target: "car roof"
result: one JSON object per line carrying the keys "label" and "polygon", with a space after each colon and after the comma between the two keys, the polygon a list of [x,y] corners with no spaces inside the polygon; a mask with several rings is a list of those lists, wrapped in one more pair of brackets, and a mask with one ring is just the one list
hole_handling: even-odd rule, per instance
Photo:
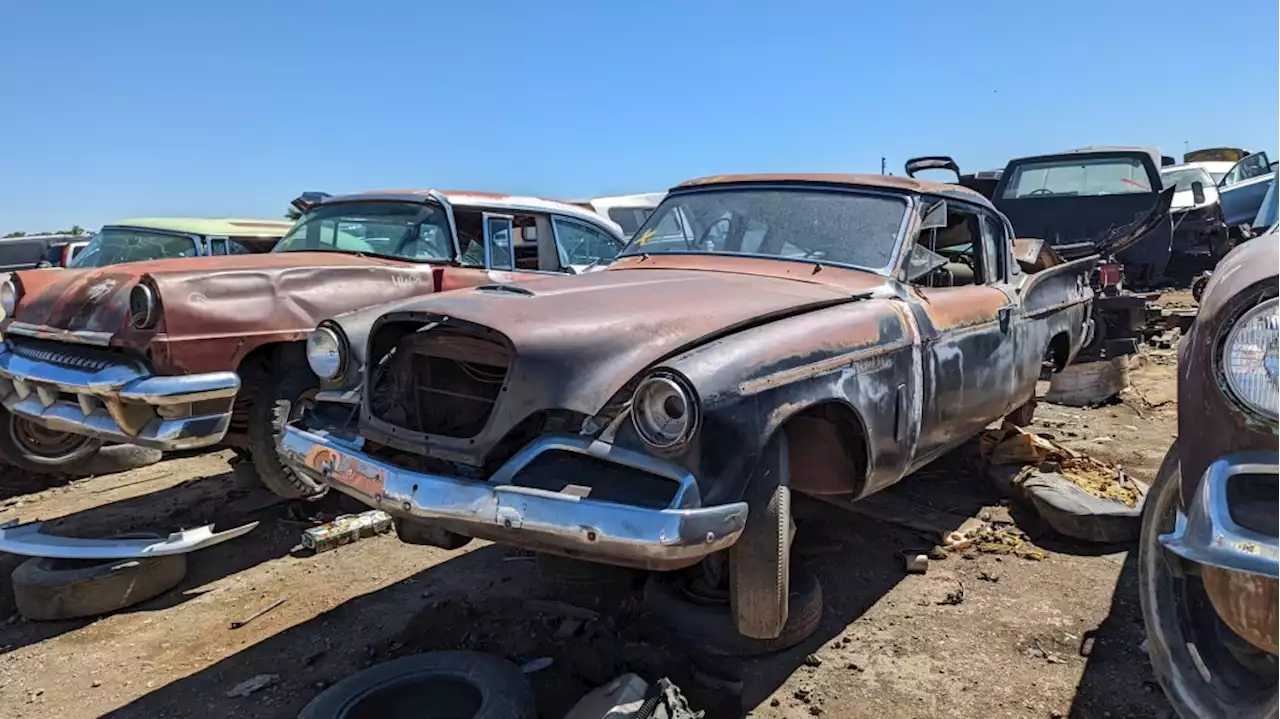
{"label": "car roof", "polygon": [[292,221],[278,220],[235,218],[158,217],[157,217],[135,218],[109,223],[104,227],[130,227],[142,229],[152,229],[208,236],[261,237],[282,237],[293,225]]}
{"label": "car roof", "polygon": [[1208,172],[1225,172],[1230,170],[1236,163],[1228,161],[1196,161],[1198,162],[1185,163],[1169,166],[1162,168],[1162,172],[1168,170],[1174,170],[1196,168],[1203,169]]}
{"label": "car roof", "polygon": [[959,185],[922,180],[903,176],[847,173],[768,173],[764,174],[739,174],[710,176],[685,181],[675,187],[673,191],[684,189],[737,184],[805,184],[842,185],[852,187],[867,187],[922,194],[941,195],[978,203],[990,207],[990,202],[978,192]]}
{"label": "car roof", "polygon": [[607,228],[621,239],[626,237],[618,224],[590,210],[564,202],[536,197],[466,190],[398,189],[376,190],[326,197],[320,204],[377,199],[422,202],[435,192],[443,196],[451,205],[467,207],[478,207],[516,212],[521,211],[553,213]]}
{"label": "car roof", "polygon": [[1032,161],[1044,161],[1061,158],[1073,155],[1100,154],[1125,154],[1129,155],[1140,154],[1148,156],[1157,170],[1163,167],[1163,156],[1158,148],[1143,146],[1089,146],[1070,149],[1038,155],[1013,158],[1005,166]]}

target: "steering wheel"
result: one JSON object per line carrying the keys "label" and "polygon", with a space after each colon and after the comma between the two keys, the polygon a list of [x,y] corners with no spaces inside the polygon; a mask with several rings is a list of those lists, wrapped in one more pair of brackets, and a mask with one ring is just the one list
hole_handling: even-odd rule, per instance
{"label": "steering wheel", "polygon": [[[726,227],[725,233],[727,234],[730,224],[730,218],[726,217],[721,217],[710,225],[702,234],[698,240],[698,245],[701,246],[708,241],[708,237],[715,228],[721,223],[725,223]],[[686,238],[686,243],[687,249],[693,250],[695,248],[690,245]]]}
{"label": "steering wheel", "polygon": [[1051,195],[1055,193],[1047,188],[1038,188],[1028,193],[1027,192],[1027,196],[1038,196]]}

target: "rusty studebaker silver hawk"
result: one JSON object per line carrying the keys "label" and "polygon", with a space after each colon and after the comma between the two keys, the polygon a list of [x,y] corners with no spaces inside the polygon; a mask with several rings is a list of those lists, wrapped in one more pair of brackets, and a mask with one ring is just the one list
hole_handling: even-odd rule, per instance
{"label": "rusty studebaker silver hawk", "polygon": [[857,499],[881,490],[978,433],[991,421],[1030,406],[1045,358],[1063,368],[1087,337],[1092,257],[1029,272],[1043,242],[1014,240],[1008,222],[984,197],[961,187],[886,176],[840,175],[742,175],[697,179],[674,188],[615,260],[599,272],[478,287],[387,304],[326,320],[312,336],[311,365],[324,380],[323,400],[285,431],[281,454],[303,473],[395,515],[402,539],[451,547],[476,537],[604,563],[665,571],[729,561],[723,578],[732,607],[722,616],[743,635],[768,642],[788,633],[792,491]]}
{"label": "rusty studebaker silver hawk", "polygon": [[303,216],[269,253],[164,259],[78,270],[17,272],[0,286],[4,339],[0,354],[0,457],[29,471],[64,471],[94,452],[101,440],[175,450],[223,444],[249,456],[266,487],[284,497],[314,496],[327,489],[283,467],[275,453],[284,420],[305,405],[318,383],[304,359],[305,341],[321,319],[361,307],[468,286],[499,283],[551,273],[575,272],[614,256],[626,242],[618,225],[578,206],[536,198],[467,191],[389,190],[338,196],[308,192],[294,202]]}
{"label": "rusty studebaker silver hawk", "polygon": [[1145,502],[1139,552],[1139,589],[1153,670],[1174,707],[1184,719],[1277,717],[1278,590],[1280,571],[1277,489],[1280,466],[1277,413],[1280,396],[1280,302],[1276,278],[1280,270],[1280,236],[1276,227],[1232,250],[1219,262],[1205,291],[1194,324],[1179,346],[1178,387],[1178,439],[1171,447]]}

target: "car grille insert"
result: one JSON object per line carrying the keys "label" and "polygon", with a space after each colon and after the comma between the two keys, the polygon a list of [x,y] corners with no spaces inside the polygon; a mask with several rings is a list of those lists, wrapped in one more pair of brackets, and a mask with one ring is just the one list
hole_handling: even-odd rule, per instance
{"label": "car grille insert", "polygon": [[416,432],[458,438],[470,438],[479,434],[486,425],[505,383],[510,362],[510,352],[503,341],[464,330],[437,326],[429,331],[410,334],[400,339],[381,367],[374,370],[370,402],[373,415],[384,422]]}
{"label": "car grille insert", "polygon": [[31,339],[10,337],[10,344],[14,354],[25,359],[55,364],[70,368],[91,371],[98,371],[116,363],[111,356],[84,348],[79,348],[61,343]]}

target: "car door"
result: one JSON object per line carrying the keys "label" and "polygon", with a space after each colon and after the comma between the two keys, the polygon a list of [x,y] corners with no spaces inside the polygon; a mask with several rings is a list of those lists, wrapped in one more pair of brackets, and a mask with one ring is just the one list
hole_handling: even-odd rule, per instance
{"label": "car door", "polygon": [[[985,425],[1008,412],[1017,387],[1015,376],[1017,350],[1012,325],[1017,306],[1008,278],[1008,252],[984,226],[985,209],[947,199],[947,220],[945,228],[921,230],[916,246],[939,256],[917,264],[918,270],[907,274],[913,309],[922,338],[923,376],[920,449],[914,466],[920,466],[978,433]],[[937,265],[937,269],[921,274],[925,269]]]}
{"label": "car door", "polygon": [[614,237],[584,222],[557,215],[552,217],[556,247],[559,254],[560,268],[580,273],[590,267],[606,264],[615,258],[622,248],[622,243]]}
{"label": "car door", "polygon": [[1219,199],[1225,221],[1229,228],[1251,223],[1257,215],[1269,186],[1270,179],[1276,173],[1269,165],[1268,157],[1265,151],[1248,156],[1236,163],[1220,182],[1218,186]]}

